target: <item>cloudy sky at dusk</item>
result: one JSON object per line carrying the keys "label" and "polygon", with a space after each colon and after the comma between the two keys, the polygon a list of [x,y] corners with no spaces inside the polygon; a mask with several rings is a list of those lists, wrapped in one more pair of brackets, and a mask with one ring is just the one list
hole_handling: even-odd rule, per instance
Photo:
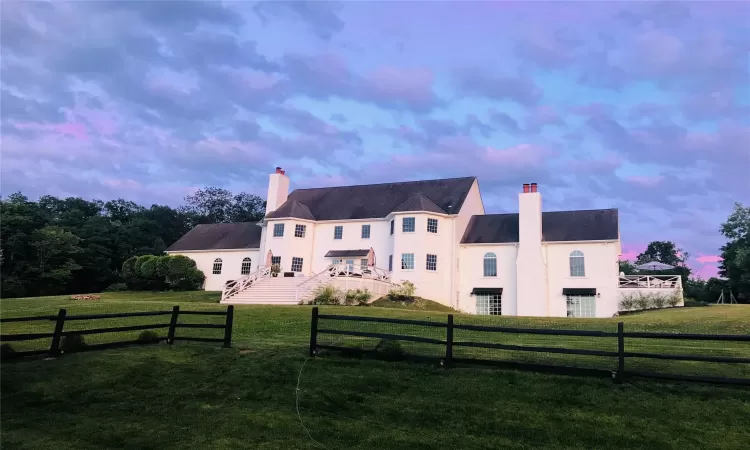
{"label": "cloudy sky at dusk", "polygon": [[650,240],[673,240],[692,254],[691,265],[705,276],[714,274],[719,246],[724,242],[717,229],[736,201],[750,202],[750,36],[747,26],[750,2],[673,2],[401,2],[289,3],[133,1],[23,2],[3,1],[1,31],[2,195],[19,190],[32,198],[45,194],[107,199],[121,197],[144,203],[180,204],[181,198],[206,184],[265,195],[267,176],[277,165],[285,167],[295,188],[476,175],[488,212],[515,212],[521,183],[538,181],[546,210],[619,207],[625,256],[633,258]]}

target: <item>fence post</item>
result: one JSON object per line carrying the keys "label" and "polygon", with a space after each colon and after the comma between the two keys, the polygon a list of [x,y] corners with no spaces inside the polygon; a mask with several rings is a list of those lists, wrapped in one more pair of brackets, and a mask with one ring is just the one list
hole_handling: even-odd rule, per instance
{"label": "fence post", "polygon": [[615,381],[619,383],[623,381],[625,374],[625,357],[624,334],[624,326],[623,322],[618,322],[618,330],[617,334],[618,344],[618,366]]}
{"label": "fence post", "polygon": [[447,319],[446,336],[446,347],[445,360],[444,365],[449,368],[452,363],[452,358],[453,336],[453,326],[454,316],[451,314],[449,314]]}
{"label": "fence post", "polygon": [[317,345],[317,336],[318,320],[318,316],[319,310],[317,306],[312,308],[312,313],[311,328],[310,341],[309,356],[311,357],[315,356]]}
{"label": "fence post", "polygon": [[233,321],[233,312],[234,308],[232,304],[227,307],[226,320],[224,334],[224,341],[223,348],[230,348],[231,346],[232,329]]}
{"label": "fence post", "polygon": [[175,336],[176,327],[178,319],[179,311],[179,304],[173,307],[167,338],[167,342],[169,345],[173,344]]}
{"label": "fence post", "polygon": [[60,354],[59,346],[63,330],[65,320],[66,316],[66,309],[60,309],[56,321],[49,352],[52,356],[56,356]]}

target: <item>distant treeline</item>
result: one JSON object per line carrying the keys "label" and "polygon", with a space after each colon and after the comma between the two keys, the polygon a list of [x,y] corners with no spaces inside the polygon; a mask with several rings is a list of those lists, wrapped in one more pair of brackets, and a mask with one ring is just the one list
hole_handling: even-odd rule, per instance
{"label": "distant treeline", "polygon": [[185,204],[177,208],[161,205],[146,207],[121,199],[106,201],[44,196],[33,202],[19,192],[0,200],[0,297],[4,298],[96,292],[100,292],[112,285],[132,281],[127,279],[131,275],[122,273],[123,263],[131,257],[145,255],[162,255],[165,249],[196,224],[209,223],[259,221],[263,216],[265,204],[260,197],[243,193],[235,195],[220,188],[209,187],[185,198]]}

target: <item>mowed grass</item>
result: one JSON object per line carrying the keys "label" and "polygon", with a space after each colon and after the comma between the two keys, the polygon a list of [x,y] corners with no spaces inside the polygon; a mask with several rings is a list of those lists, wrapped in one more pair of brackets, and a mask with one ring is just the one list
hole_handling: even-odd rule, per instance
{"label": "mowed grass", "polygon": [[[236,306],[232,349],[220,349],[218,345],[180,343],[66,355],[57,359],[5,363],[2,367],[2,444],[7,448],[54,449],[123,448],[262,448],[275,449],[324,448],[369,449],[426,448],[747,448],[750,436],[746,420],[750,415],[750,389],[636,379],[618,386],[607,379],[539,374],[479,367],[440,368],[435,365],[346,358],[331,354],[306,361],[311,307]],[[456,315],[456,323],[502,324],[506,326],[614,330],[619,319],[625,322],[625,330],[736,334],[750,334],[750,307],[743,304],[711,307],[674,309],[601,320],[544,319]],[[69,297],[1,300],[2,317],[52,314],[62,307],[74,314],[171,309],[176,303],[186,310],[222,310],[217,294],[199,293],[145,294],[113,293],[91,302],[73,301]],[[456,340],[493,340],[518,344],[591,348],[615,348],[611,340],[513,334],[458,334]],[[651,351],[750,356],[748,345],[727,343],[659,341],[641,344]],[[321,313],[411,318],[444,322],[448,313],[365,307],[321,307]],[[614,368],[609,358],[571,360],[569,355],[501,353],[489,351],[471,356],[513,360],[534,357],[537,361]],[[681,366],[679,361],[655,369],[674,371],[695,370],[750,378],[747,368],[722,364],[730,369],[709,369],[710,364]],[[380,326],[377,331],[440,337],[441,328]],[[321,334],[321,343],[370,347],[375,341]],[[321,327],[366,330],[375,325],[364,322],[337,322],[321,319]],[[35,330],[50,323],[4,324],[2,334]],[[422,354],[440,354],[441,348],[403,343],[404,350]],[[107,326],[148,323],[156,318],[112,319]],[[189,330],[178,333],[220,337],[221,330]],[[217,317],[186,316],[182,322],[221,322]],[[295,397],[298,378],[300,382],[298,417]],[[105,326],[98,322],[75,324],[80,327]]]}

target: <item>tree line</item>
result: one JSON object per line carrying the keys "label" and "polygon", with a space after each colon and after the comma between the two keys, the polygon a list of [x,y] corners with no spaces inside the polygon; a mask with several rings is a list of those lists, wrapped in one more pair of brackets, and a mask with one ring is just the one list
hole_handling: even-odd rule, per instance
{"label": "tree line", "polygon": [[0,200],[0,298],[100,292],[115,284],[131,281],[128,273],[123,274],[123,263],[131,258],[144,255],[162,255],[165,249],[197,224],[231,222],[253,222],[262,220],[266,204],[260,197],[244,193],[235,194],[220,188],[208,187],[184,198],[184,204],[176,208],[163,205],[153,205],[148,208],[123,199],[104,201],[72,197],[63,199],[52,196],[43,196],[33,202],[19,192]]}
{"label": "tree line", "polygon": [[[750,303],[750,207],[745,207],[740,203],[735,203],[733,211],[725,222],[721,224],[720,232],[728,240],[720,249],[720,255],[719,276],[705,280],[699,277],[691,277],[692,273],[687,264],[690,255],[671,241],[656,241],[649,243],[645,251],[638,255],[633,262],[626,260],[620,260],[620,271],[627,275],[672,274],[681,276],[685,298],[704,303],[715,303],[723,291],[727,302],[730,290],[740,303]],[[676,268],[665,271],[652,271],[636,270],[635,266],[657,260]]]}

